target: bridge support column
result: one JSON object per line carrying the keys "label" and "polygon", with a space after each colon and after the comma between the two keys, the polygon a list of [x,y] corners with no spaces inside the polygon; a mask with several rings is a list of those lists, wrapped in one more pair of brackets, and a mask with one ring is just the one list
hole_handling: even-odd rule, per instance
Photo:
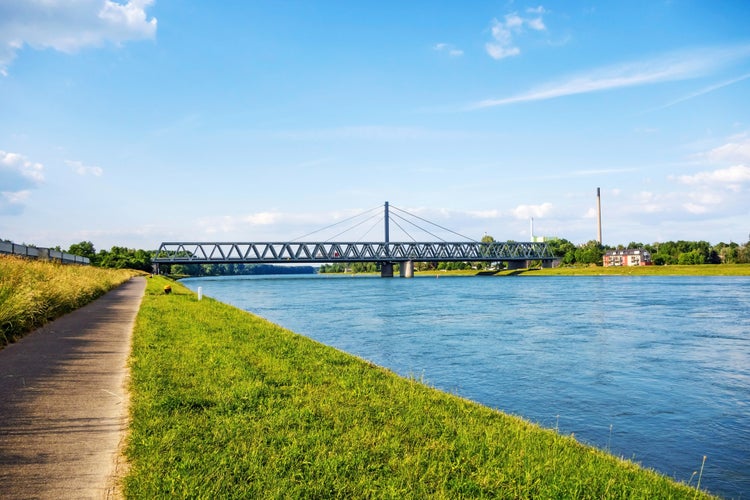
{"label": "bridge support column", "polygon": [[515,260],[511,261],[506,261],[508,271],[509,270],[517,270],[526,267],[526,261],[520,260]]}
{"label": "bridge support column", "polygon": [[391,262],[383,262],[381,265],[381,277],[384,278],[393,277],[393,263]]}
{"label": "bridge support column", "polygon": [[414,276],[414,266],[413,261],[406,261],[400,263],[400,277],[411,278]]}

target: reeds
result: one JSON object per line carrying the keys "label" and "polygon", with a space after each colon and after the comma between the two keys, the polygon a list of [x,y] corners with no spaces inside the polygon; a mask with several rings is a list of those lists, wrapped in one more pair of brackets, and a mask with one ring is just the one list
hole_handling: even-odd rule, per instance
{"label": "reeds", "polygon": [[133,272],[129,270],[114,270],[97,268],[89,266],[66,265],[50,262],[29,260],[12,256],[0,256],[0,348],[16,340],[25,334],[53,319],[82,306],[100,296],[133,276]]}

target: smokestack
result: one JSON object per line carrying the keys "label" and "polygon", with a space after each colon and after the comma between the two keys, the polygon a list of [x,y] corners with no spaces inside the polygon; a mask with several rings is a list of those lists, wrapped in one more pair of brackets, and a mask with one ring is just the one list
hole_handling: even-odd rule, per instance
{"label": "smokestack", "polygon": [[533,242],[535,241],[534,234],[534,220],[532,216],[530,219],[530,241]]}
{"label": "smokestack", "polygon": [[597,191],[597,209],[598,225],[597,240],[600,245],[602,244],[602,234],[601,211],[601,202],[600,189],[598,186]]}

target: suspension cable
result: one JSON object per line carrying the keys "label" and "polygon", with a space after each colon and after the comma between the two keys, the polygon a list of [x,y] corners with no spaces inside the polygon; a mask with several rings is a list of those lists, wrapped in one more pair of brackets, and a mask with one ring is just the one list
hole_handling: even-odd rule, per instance
{"label": "suspension cable", "polygon": [[[342,231],[324,241],[329,242],[334,239],[349,231],[350,231],[371,220],[380,216],[376,214],[375,214],[353,226],[349,227],[343,231]],[[376,223],[378,222],[380,221],[376,221]]]}
{"label": "suspension cable", "polygon": [[[416,239],[412,237],[410,233],[408,232],[400,225],[398,223],[395,219],[391,218],[391,221],[409,237],[414,242],[416,242]],[[394,216],[398,217],[404,220],[403,217],[399,216],[398,214],[394,214]]]}
{"label": "suspension cable", "polygon": [[335,226],[349,221],[356,218],[364,215],[380,208],[380,206],[377,206],[342,220],[327,226],[298,237],[291,240],[291,242],[295,242],[302,239],[312,235],[326,230],[331,228]]}
{"label": "suspension cable", "polygon": [[447,228],[411,213],[397,207],[390,205],[391,208],[394,208],[399,211],[435,226],[445,231],[447,231],[460,237],[469,240],[473,242],[479,242],[474,239],[461,234],[451,230]]}
{"label": "suspension cable", "polygon": [[[394,213],[393,216],[399,218],[415,227],[421,231],[426,233],[443,242],[447,241],[431,232],[419,226],[413,222],[399,215]],[[412,240],[416,241],[411,235],[404,230],[404,231]],[[394,220],[394,223],[398,224]]]}
{"label": "suspension cable", "polygon": [[358,243],[362,242],[367,235],[380,223],[380,220],[376,220],[370,227],[362,236],[357,242]]}

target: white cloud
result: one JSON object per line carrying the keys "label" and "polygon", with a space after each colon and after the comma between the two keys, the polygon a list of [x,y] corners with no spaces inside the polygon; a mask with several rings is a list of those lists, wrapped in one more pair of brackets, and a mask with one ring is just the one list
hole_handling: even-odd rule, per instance
{"label": "white cloud", "polygon": [[717,69],[737,61],[750,57],[750,45],[712,48],[671,53],[655,58],[597,68],[585,73],[570,76],[513,96],[497,99],[488,99],[472,105],[471,109],[491,107],[523,102],[538,101],[579,94],[671,81],[695,78],[709,74]]}
{"label": "white cloud", "polygon": [[510,212],[517,218],[522,219],[527,219],[531,217],[542,217],[549,213],[552,209],[552,203],[546,202],[540,205],[519,205]]}
{"label": "white cloud", "polygon": [[742,165],[736,165],[731,167],[709,171],[700,172],[693,175],[684,175],[677,177],[678,181],[684,184],[720,184],[738,192],[740,184],[750,183],[750,167]]}
{"label": "white cloud", "polygon": [[26,201],[30,196],[30,191],[26,190],[15,192],[8,192],[4,191],[0,193],[2,196],[4,201],[10,204],[20,204]]}
{"label": "white cloud", "polygon": [[4,191],[0,192],[0,215],[17,215],[23,212],[24,206],[26,201],[30,196],[30,191],[26,190],[12,192]]}
{"label": "white cloud", "polygon": [[522,17],[515,12],[506,15],[503,20],[493,19],[491,29],[492,41],[486,43],[485,48],[488,55],[494,59],[498,60],[519,55],[521,52],[515,41],[515,37],[523,32],[525,27],[535,31],[544,31],[547,29],[541,16],[547,11],[541,6],[531,9],[527,9],[527,13],[534,15],[536,17]]}
{"label": "white cloud", "polygon": [[44,181],[44,168],[42,164],[30,161],[24,156],[20,154],[7,152],[0,150],[0,178],[4,187],[7,187],[35,185]]}
{"label": "white cloud", "polygon": [[78,161],[66,160],[65,163],[72,168],[73,171],[79,175],[86,175],[101,176],[103,173],[103,169],[97,166],[85,166],[82,162]]}
{"label": "white cloud", "polygon": [[737,136],[730,138],[730,142],[709,151],[702,156],[707,160],[714,163],[731,162],[743,163],[744,164],[750,163],[750,135],[746,134],[742,134]]}
{"label": "white cloud", "polygon": [[[630,201],[623,200],[617,210],[624,214],[656,214],[670,211],[670,195],[666,194],[658,195],[649,191],[641,191],[630,197]],[[591,217],[596,217],[596,208],[591,208]],[[606,203],[602,210],[606,217],[608,209]]]}
{"label": "white cloud", "polygon": [[44,166],[40,163],[31,161],[23,155],[16,153],[11,153],[0,150],[0,186],[3,190],[0,197],[0,214],[7,215],[17,215],[21,213],[26,202],[31,196],[31,189],[37,188],[44,180]]}
{"label": "white cloud", "polygon": [[504,47],[498,44],[492,43],[487,43],[485,46],[488,54],[493,58],[498,60],[503,58],[515,56],[520,54],[520,49],[517,47]]}
{"label": "white cloud", "polygon": [[155,18],[148,19],[146,8],[152,4],[154,0],[131,0],[124,4],[109,0],[26,0],[19,2],[3,2],[0,6],[0,74],[7,75],[7,69],[20,49],[25,46],[38,50],[50,48],[65,53],[73,53],[82,48],[100,46],[108,42],[118,44],[131,40],[152,39],[156,34],[157,22]]}
{"label": "white cloud", "polygon": [[276,212],[262,212],[258,213],[252,214],[242,217],[242,221],[251,225],[269,225],[274,224],[278,222],[283,218],[283,214]]}
{"label": "white cloud", "polygon": [[459,57],[464,54],[463,50],[458,49],[451,44],[445,43],[438,43],[433,46],[433,50],[439,52],[444,53],[452,57]]}
{"label": "white cloud", "polygon": [[707,213],[708,209],[704,206],[692,203],[686,203],[682,206],[687,212],[698,215]]}

